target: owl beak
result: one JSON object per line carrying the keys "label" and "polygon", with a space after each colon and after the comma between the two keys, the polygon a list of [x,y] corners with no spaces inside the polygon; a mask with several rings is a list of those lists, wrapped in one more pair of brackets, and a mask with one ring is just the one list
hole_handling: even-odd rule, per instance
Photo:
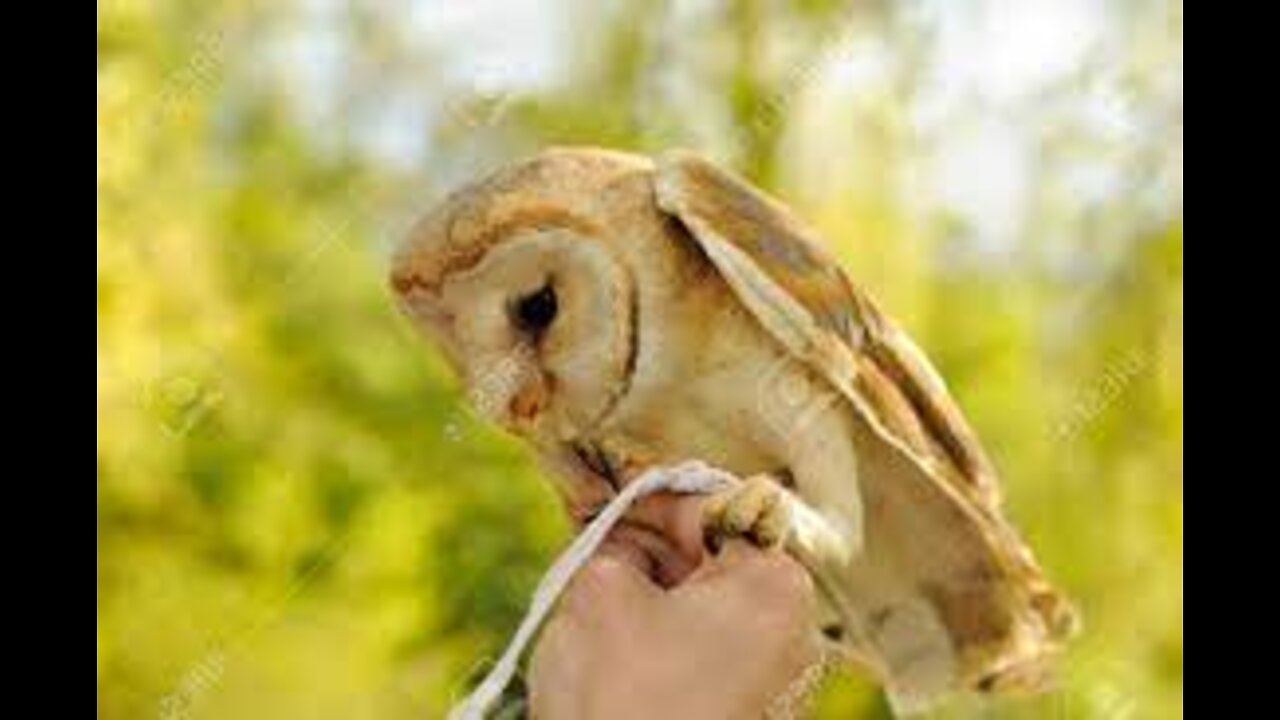
{"label": "owl beak", "polygon": [[615,495],[621,488],[621,482],[616,465],[610,457],[598,444],[583,441],[579,441],[572,444],[573,453],[581,463],[593,475],[604,482]]}
{"label": "owl beak", "polygon": [[555,452],[543,457],[555,459],[545,466],[564,482],[560,485],[567,510],[579,528],[592,520],[605,505],[614,498],[652,462],[641,462],[630,454],[622,455],[602,441],[579,437],[560,441]]}

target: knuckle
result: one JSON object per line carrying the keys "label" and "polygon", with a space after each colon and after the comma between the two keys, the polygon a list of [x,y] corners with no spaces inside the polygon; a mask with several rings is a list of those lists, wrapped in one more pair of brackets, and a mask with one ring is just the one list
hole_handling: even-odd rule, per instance
{"label": "knuckle", "polygon": [[598,556],[579,570],[562,602],[564,611],[573,614],[596,612],[609,605],[605,601],[625,579],[624,574],[629,571],[622,561],[606,556]]}
{"label": "knuckle", "polygon": [[797,562],[782,552],[760,553],[760,559],[757,564],[757,574],[756,583],[760,593],[776,602],[787,605],[805,604],[811,597],[813,593],[812,581],[802,566]]}

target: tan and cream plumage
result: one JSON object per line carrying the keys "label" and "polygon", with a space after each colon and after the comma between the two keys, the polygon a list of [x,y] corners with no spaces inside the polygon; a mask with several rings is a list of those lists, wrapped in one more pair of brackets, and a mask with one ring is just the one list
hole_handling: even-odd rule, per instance
{"label": "tan and cream plumage", "polygon": [[[708,522],[723,531],[760,532],[776,525],[768,493],[793,492],[822,517],[830,534],[808,536],[799,528],[789,545],[822,582],[851,654],[877,673],[903,707],[921,706],[948,689],[1036,686],[1075,620],[1069,605],[1045,580],[1029,551],[1002,515],[996,473],[938,375],[915,344],[855,286],[811,233],[785,207],[725,171],[693,155],[675,152],[658,160],[595,149],[551,149],[457,192],[419,222],[393,261],[392,286],[401,304],[445,349],[482,413],[529,440],[551,469],[571,513],[585,518],[625,480],[650,465],[701,459],[746,477],[777,479],[747,483],[738,495],[709,503]],[[841,537],[838,548],[820,538]]]}

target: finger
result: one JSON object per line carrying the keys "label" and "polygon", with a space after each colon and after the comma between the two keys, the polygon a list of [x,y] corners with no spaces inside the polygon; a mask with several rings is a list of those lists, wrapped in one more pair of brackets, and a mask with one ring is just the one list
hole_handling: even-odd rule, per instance
{"label": "finger", "polygon": [[756,546],[744,538],[734,537],[726,541],[717,559],[717,563],[725,569],[759,566],[770,558],[775,557],[781,553],[774,553]]}
{"label": "finger", "polygon": [[685,586],[710,595],[738,596],[778,603],[785,606],[812,604],[814,595],[813,584],[806,570],[795,560],[779,549],[762,549],[744,540],[735,538],[726,542],[721,553],[708,561],[686,581]]}
{"label": "finger", "polygon": [[718,553],[714,555],[708,555],[706,560],[688,580],[687,583],[703,584],[714,581],[720,581],[723,576],[733,571],[760,572],[770,557],[782,554],[776,550],[759,548],[743,538],[734,537],[725,539]]}
{"label": "finger", "polygon": [[637,607],[653,600],[660,593],[659,588],[629,561],[606,547],[580,569],[562,599],[559,613],[569,616],[590,619],[599,619],[638,611]]}
{"label": "finger", "polygon": [[720,582],[737,584],[747,587],[755,594],[780,594],[788,598],[797,599],[813,595],[812,580],[803,566],[787,553],[778,548],[762,549],[743,539],[733,542],[722,560],[726,570]]}

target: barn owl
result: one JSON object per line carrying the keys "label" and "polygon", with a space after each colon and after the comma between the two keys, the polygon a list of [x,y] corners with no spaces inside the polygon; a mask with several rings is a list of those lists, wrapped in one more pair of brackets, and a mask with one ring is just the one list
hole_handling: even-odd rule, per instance
{"label": "barn owl", "polygon": [[[548,467],[571,515],[581,523],[643,469],[697,458],[748,480],[704,503],[707,542],[740,535],[763,545],[785,544],[815,574],[833,620],[826,633],[881,680],[901,708],[918,707],[953,689],[994,690],[1038,685],[1075,622],[1072,608],[1046,580],[1027,548],[1002,514],[996,474],[944,384],[918,347],[847,276],[809,230],[785,206],[708,161],[683,151],[650,158],[593,148],[550,149],[456,192],[417,222],[391,262],[390,283],[400,307],[443,349],[480,413],[528,441]],[[796,498],[822,520],[823,532],[794,532],[782,497]]]}

